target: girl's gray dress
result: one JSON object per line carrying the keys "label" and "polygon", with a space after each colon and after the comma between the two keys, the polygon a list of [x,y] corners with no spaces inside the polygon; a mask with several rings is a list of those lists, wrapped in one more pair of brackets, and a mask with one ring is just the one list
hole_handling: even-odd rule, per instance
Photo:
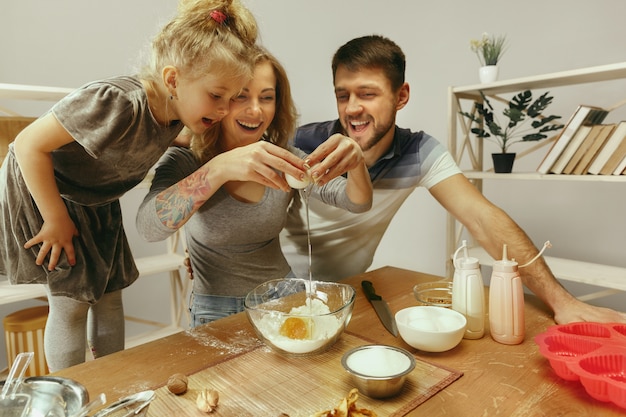
{"label": "girl's gray dress", "polygon": [[142,180],[183,128],[180,123],[165,127],[158,124],[150,112],[144,88],[138,78],[123,76],[87,84],[58,102],[51,110],[55,117],[72,136],[75,141],[52,152],[55,179],[69,213],[79,232],[79,236],[74,239],[77,265],[70,266],[64,253],[54,271],[47,271],[47,261],[42,267],[35,264],[39,246],[24,250],[24,244],[39,232],[44,222],[27,188],[16,160],[12,144],[0,172],[0,273],[7,275],[12,284],[37,283],[48,284],[52,295],[67,296],[80,301],[95,303],[104,293],[119,290],[129,285],[137,279],[138,273],[124,232],[119,198]]}

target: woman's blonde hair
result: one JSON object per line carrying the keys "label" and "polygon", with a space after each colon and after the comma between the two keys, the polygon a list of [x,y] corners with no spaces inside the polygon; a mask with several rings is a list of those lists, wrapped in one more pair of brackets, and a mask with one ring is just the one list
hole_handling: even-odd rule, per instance
{"label": "woman's blonde hair", "polygon": [[[276,108],[274,117],[266,131],[263,135],[262,140],[268,141],[281,147],[286,148],[289,141],[294,136],[298,116],[296,107],[291,94],[290,84],[285,70],[278,60],[264,48],[258,45],[254,48],[253,59],[255,67],[263,63],[268,62],[272,66],[276,80]],[[221,133],[220,124],[217,124],[207,131],[202,137],[194,135],[191,141],[191,149],[194,153],[201,163],[205,163],[220,152],[219,145],[219,140]]]}
{"label": "woman's blonde hair", "polygon": [[152,43],[152,55],[149,65],[142,71],[141,78],[160,84],[162,70],[167,66],[175,66],[184,77],[193,80],[210,73],[214,73],[244,80],[252,75],[252,66],[250,50],[256,42],[258,29],[254,15],[238,0],[180,0],[177,15],[161,30]]}

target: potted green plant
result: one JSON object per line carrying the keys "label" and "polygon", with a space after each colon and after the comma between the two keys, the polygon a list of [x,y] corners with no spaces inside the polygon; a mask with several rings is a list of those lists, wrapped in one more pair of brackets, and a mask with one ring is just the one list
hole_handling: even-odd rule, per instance
{"label": "potted green plant", "polygon": [[476,54],[481,65],[479,69],[479,78],[481,82],[486,83],[496,81],[498,77],[498,65],[497,65],[505,51],[506,35],[495,36],[484,32],[480,40],[474,39],[470,39],[470,48]]}
{"label": "potted green plant", "polygon": [[[474,106],[475,112],[459,112],[470,120],[470,131],[479,138],[490,140],[498,145],[501,152],[492,154],[495,172],[511,172],[516,153],[509,153],[509,146],[521,142],[538,141],[548,137],[547,133],[562,129],[564,125],[553,122],[562,117],[557,115],[543,116],[543,112],[554,98],[546,92],[534,100],[530,89],[516,94],[505,106],[501,114],[509,120],[503,125],[496,116],[494,108],[488,98],[481,90],[482,101],[475,101]],[[508,166],[501,167],[499,162],[502,158],[507,161]]]}

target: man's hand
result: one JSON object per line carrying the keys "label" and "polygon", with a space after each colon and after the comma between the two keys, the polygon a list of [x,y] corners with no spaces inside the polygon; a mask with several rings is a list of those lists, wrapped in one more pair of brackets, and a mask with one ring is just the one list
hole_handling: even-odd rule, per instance
{"label": "man's hand", "polygon": [[324,185],[334,178],[352,170],[362,167],[364,160],[363,152],[357,142],[346,136],[339,134],[334,134],[323,143],[310,154],[306,161],[311,168],[310,174],[317,185]]}

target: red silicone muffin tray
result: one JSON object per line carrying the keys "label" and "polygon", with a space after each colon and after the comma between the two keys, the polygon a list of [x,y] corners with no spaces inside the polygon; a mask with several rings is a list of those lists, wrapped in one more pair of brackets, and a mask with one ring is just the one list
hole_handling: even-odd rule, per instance
{"label": "red silicone muffin tray", "polygon": [[605,323],[582,322],[563,325],[550,326],[545,332],[536,336],[535,340],[539,347],[540,353],[547,359],[558,376],[569,381],[580,381],[589,395],[598,400],[606,402],[610,401],[622,408],[626,408],[626,324],[616,323]]}

